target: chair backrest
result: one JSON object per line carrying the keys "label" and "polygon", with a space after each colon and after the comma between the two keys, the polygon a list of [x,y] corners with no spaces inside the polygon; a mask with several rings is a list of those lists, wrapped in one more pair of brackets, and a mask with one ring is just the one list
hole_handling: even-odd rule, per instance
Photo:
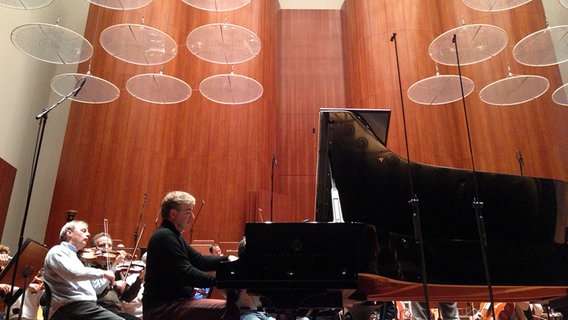
{"label": "chair backrest", "polygon": [[41,298],[40,299],[40,304],[42,312],[43,318],[44,320],[48,320],[50,308],[51,300],[51,290],[48,285],[44,282],[44,291]]}

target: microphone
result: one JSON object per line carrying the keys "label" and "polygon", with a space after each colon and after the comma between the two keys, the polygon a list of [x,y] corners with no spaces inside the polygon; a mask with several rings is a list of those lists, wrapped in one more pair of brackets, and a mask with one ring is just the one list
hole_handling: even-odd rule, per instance
{"label": "microphone", "polygon": [[397,34],[395,33],[393,33],[390,39],[390,41],[394,41],[396,37]]}
{"label": "microphone", "polygon": [[273,152],[272,157],[272,163],[275,167],[277,165],[277,161],[275,152]]}
{"label": "microphone", "polygon": [[523,172],[524,162],[522,154],[520,150],[517,150],[516,155],[517,155],[517,159],[519,163],[520,175],[524,175]]}
{"label": "microphone", "polygon": [[203,198],[202,201],[201,205],[196,214],[195,217],[194,221],[189,231],[190,242],[191,244],[193,234],[193,230],[201,211],[205,204],[205,200]]}
{"label": "microphone", "polygon": [[262,208],[258,208],[258,212],[259,216],[261,222],[264,222],[264,218],[262,212],[263,214],[263,212]]}
{"label": "microphone", "polygon": [[83,77],[83,78],[79,80],[79,84],[75,90],[74,89],[73,97],[76,97],[79,92],[82,89],[86,82],[86,77]]}
{"label": "microphone", "polygon": [[456,43],[456,34],[454,34],[452,38],[452,43]]}
{"label": "microphone", "polygon": [[524,165],[524,162],[522,154],[520,150],[517,150],[517,158],[520,164],[520,165]]}
{"label": "microphone", "polygon": [[160,210],[158,210],[158,213],[155,219],[155,227],[157,230],[158,225],[158,221],[161,214]]}

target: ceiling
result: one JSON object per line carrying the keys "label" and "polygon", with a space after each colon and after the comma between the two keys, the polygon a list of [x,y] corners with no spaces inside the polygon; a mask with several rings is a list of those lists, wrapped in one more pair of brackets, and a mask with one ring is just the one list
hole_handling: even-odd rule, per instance
{"label": "ceiling", "polygon": [[344,1],[345,0],[279,0],[281,9],[334,9],[339,10]]}

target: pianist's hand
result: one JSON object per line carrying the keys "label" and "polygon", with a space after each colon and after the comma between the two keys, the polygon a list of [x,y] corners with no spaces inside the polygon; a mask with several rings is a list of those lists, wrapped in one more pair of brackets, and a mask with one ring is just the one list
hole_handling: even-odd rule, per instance
{"label": "pianist's hand", "polygon": [[229,255],[228,258],[229,261],[234,261],[238,260],[238,257],[233,255]]}

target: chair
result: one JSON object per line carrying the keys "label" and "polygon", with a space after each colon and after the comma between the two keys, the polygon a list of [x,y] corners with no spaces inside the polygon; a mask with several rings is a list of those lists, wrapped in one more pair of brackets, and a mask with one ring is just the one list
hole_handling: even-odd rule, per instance
{"label": "chair", "polygon": [[41,298],[40,299],[40,304],[42,312],[43,318],[44,320],[48,320],[49,313],[51,301],[51,290],[48,285],[44,282],[44,291]]}
{"label": "chair", "polygon": [[191,242],[192,246],[194,244],[213,244],[214,242],[214,240],[192,240]]}

